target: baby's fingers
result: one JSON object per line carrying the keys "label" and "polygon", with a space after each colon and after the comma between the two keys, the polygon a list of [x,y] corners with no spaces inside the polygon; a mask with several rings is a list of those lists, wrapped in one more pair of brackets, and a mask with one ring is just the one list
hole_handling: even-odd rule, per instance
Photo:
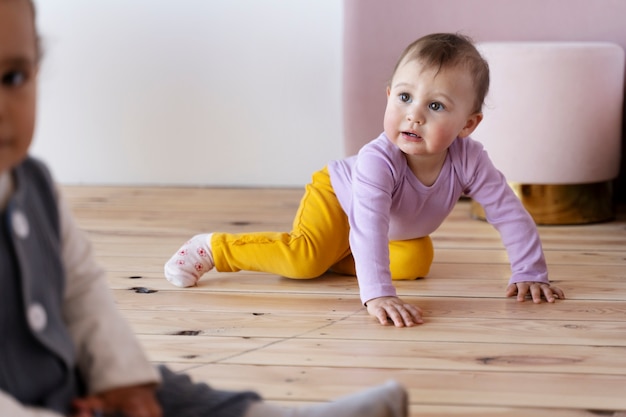
{"label": "baby's fingers", "polygon": [[542,288],[543,294],[547,301],[551,303],[555,302],[556,299],[564,299],[564,293],[560,288],[556,287],[552,287],[548,285],[543,285]]}
{"label": "baby's fingers", "polygon": [[[550,300],[548,297],[548,292],[550,295],[550,297],[552,297],[552,293],[548,286],[536,284],[532,284],[530,287],[530,291],[531,297],[534,303],[541,303],[542,299],[542,293],[543,293],[548,301]],[[551,301],[554,301],[553,297]]]}
{"label": "baby's fingers", "polygon": [[418,307],[404,302],[396,297],[382,297],[371,300],[366,304],[368,313],[376,317],[383,326],[392,323],[397,327],[409,327],[423,323],[421,316],[422,312]]}
{"label": "baby's fingers", "polygon": [[528,296],[532,299],[534,303],[541,303],[543,297],[550,303],[554,303],[556,299],[565,299],[564,293],[559,287],[553,287],[546,283],[530,282],[520,282],[515,284],[511,284],[507,287],[506,294],[507,297],[517,295],[517,301],[523,301]]}
{"label": "baby's fingers", "polygon": [[506,297],[510,297],[516,295],[518,291],[517,286],[516,284],[510,284],[507,286],[506,293]]}
{"label": "baby's fingers", "polygon": [[380,324],[385,326],[389,324],[389,320],[387,311],[383,308],[378,308],[374,310],[373,315],[378,319]]}
{"label": "baby's fingers", "polygon": [[565,299],[565,295],[563,291],[558,287],[554,287],[552,286],[551,288],[553,293],[557,298],[561,299]]}
{"label": "baby's fingers", "polygon": [[411,327],[415,325],[424,323],[421,317],[421,310],[414,306],[409,304],[397,304],[395,305],[386,307],[387,314],[389,318],[393,323],[397,327]]}
{"label": "baby's fingers", "polygon": [[531,287],[528,283],[524,282],[521,282],[513,285],[517,288],[517,300],[521,302],[523,302],[528,294],[532,295],[532,291]]}
{"label": "baby's fingers", "polygon": [[401,313],[404,319],[405,325],[410,326],[417,324],[422,324],[423,322],[421,309],[411,304],[404,304],[404,308]]}

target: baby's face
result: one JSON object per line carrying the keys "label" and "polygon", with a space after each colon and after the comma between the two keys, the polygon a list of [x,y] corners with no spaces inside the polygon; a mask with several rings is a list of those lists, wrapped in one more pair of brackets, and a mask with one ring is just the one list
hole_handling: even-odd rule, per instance
{"label": "baby's face", "polygon": [[384,121],[384,127],[387,137],[407,155],[442,156],[457,137],[466,137],[483,117],[473,112],[475,92],[471,76],[462,68],[426,68],[417,59],[401,63],[398,68],[387,91],[388,97]]}
{"label": "baby's face", "polygon": [[38,66],[38,58],[37,43],[31,6],[26,0],[0,0],[0,173],[5,171],[20,163],[26,155],[31,142],[34,130],[36,102],[36,82]]}

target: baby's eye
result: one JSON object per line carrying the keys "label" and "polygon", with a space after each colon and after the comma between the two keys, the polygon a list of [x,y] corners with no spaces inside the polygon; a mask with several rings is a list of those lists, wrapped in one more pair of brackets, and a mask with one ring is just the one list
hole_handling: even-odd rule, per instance
{"label": "baby's eye", "polygon": [[399,97],[401,101],[406,103],[411,101],[411,96],[407,93],[401,93],[400,92]]}
{"label": "baby's eye", "polygon": [[26,72],[18,70],[12,70],[14,71],[9,71],[3,74],[2,73],[1,84],[8,87],[16,87],[24,84],[27,79],[27,75]]}
{"label": "baby's eye", "polygon": [[438,102],[433,102],[428,105],[428,106],[430,110],[437,111],[441,111],[445,109],[445,108],[442,103]]}

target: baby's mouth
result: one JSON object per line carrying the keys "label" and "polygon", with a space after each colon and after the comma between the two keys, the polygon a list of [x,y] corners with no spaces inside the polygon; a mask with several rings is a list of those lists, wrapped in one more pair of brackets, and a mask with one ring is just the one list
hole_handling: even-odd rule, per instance
{"label": "baby's mouth", "polygon": [[416,138],[417,139],[422,137],[416,134],[411,132],[405,132],[407,131],[403,132],[402,131],[403,135],[408,136],[412,138]]}

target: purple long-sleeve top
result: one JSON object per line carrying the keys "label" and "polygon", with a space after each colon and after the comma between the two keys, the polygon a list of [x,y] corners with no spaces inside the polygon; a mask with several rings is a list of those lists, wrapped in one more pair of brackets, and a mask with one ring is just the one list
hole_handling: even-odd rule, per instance
{"label": "purple long-sleeve top", "polygon": [[436,230],[452,210],[462,194],[468,195],[483,206],[487,219],[499,232],[510,262],[512,274],[509,283],[516,283],[525,281],[548,282],[548,273],[538,232],[533,220],[508,185],[503,175],[494,166],[481,144],[469,138],[456,139],[450,147],[442,169],[435,183],[430,186],[423,185],[412,172],[402,151],[383,134],[367,144],[354,156],[330,162],[328,167],[332,184],[338,199],[349,219],[350,227],[350,244],[356,267],[362,303],[383,296],[396,296],[396,290],[392,284],[389,263],[389,240],[405,240],[427,236]]}

